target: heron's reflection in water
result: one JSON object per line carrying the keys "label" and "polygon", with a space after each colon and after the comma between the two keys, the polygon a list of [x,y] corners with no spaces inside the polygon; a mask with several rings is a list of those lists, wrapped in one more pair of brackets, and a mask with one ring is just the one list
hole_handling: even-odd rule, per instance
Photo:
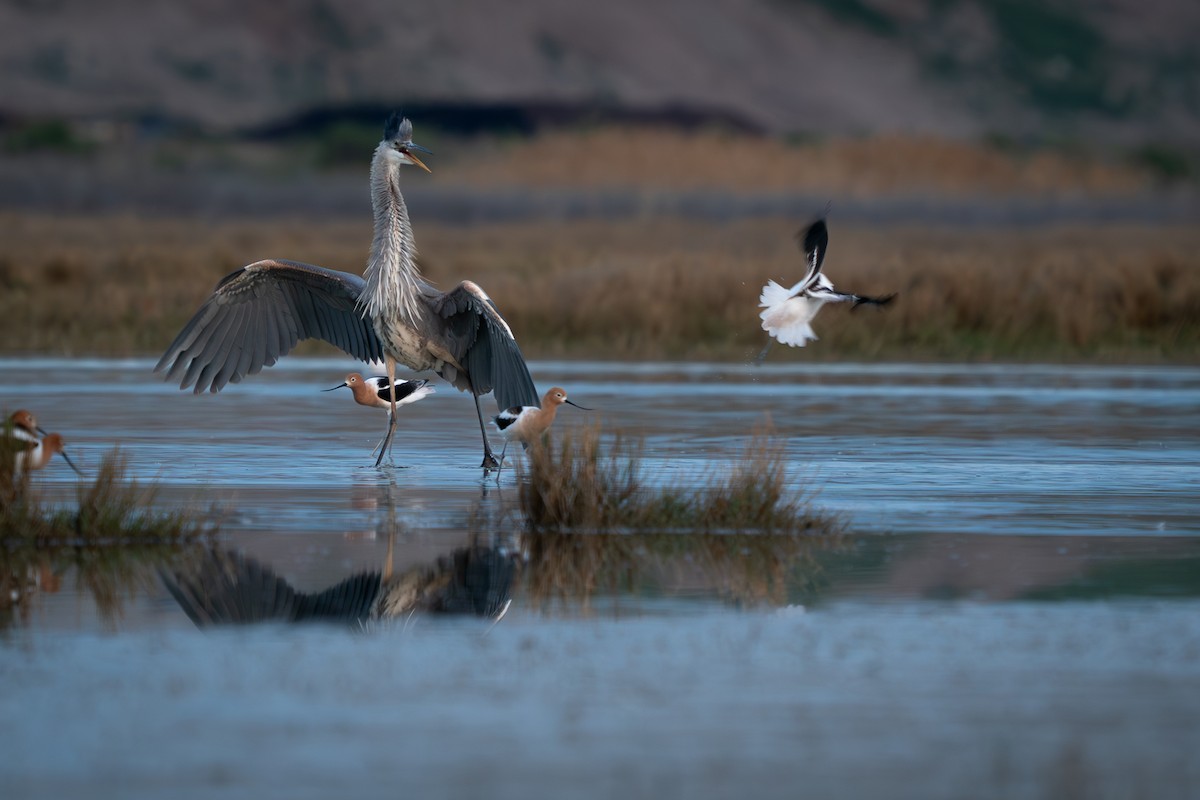
{"label": "heron's reflection in water", "polygon": [[432,563],[419,565],[391,575],[388,570],[361,572],[317,593],[298,592],[268,566],[238,552],[211,550],[187,568],[163,573],[163,583],[196,626],[266,622],[325,622],[355,625],[407,616],[419,612],[499,617],[507,608],[514,580],[515,559],[500,549],[482,545],[473,545],[458,549]]}
{"label": "heron's reflection in water", "polygon": [[242,554],[209,549],[201,559],[162,574],[168,590],[196,625],[318,621],[359,624],[425,612],[498,617],[518,592],[532,609],[587,609],[595,596],[671,594],[712,597],[737,606],[773,606],[794,602],[794,592],[811,585],[819,569],[813,552],[837,543],[838,537],[794,533],[624,532],[620,533],[532,531],[505,513],[500,497],[490,497],[485,481],[472,519],[473,543],[394,575],[392,567],[398,531],[395,481],[386,478],[378,485],[381,532],[387,531],[388,549],[383,569],[355,574],[326,589],[312,593],[298,592],[270,568]]}
{"label": "heron's reflection in water", "polygon": [[[477,528],[469,545],[454,550],[429,563],[415,565],[397,573],[393,569],[396,541],[403,527],[398,521],[398,489],[394,474],[386,472],[364,487],[378,516],[377,533],[387,535],[387,552],[382,569],[357,573],[324,590],[311,593],[299,592],[269,566],[236,551],[208,550],[201,557],[159,572],[167,589],[197,626],[264,622],[327,622],[354,625],[409,616],[416,613],[456,614],[498,618],[507,610],[516,578],[517,558],[493,536],[489,545],[480,543],[486,538]],[[494,521],[484,488],[481,504],[490,511],[476,520],[478,525]]]}

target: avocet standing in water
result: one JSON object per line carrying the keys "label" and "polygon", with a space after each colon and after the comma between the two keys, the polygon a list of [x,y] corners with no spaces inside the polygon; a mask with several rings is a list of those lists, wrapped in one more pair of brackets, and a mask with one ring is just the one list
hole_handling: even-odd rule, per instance
{"label": "avocet standing in water", "polygon": [[804,346],[808,341],[818,339],[811,326],[811,322],[822,306],[829,302],[853,302],[852,309],[864,304],[884,306],[895,297],[894,293],[878,298],[864,296],[836,291],[832,283],[821,271],[829,239],[826,221],[821,217],[796,237],[804,252],[808,269],[803,279],[788,289],[771,280],[763,287],[760,297],[762,327],[771,337],[755,361],[760,364],[767,354],[774,339],[790,346]]}
{"label": "avocet standing in water", "polygon": [[[386,376],[374,376],[365,378],[359,373],[349,373],[342,384],[322,391],[333,391],[346,387],[351,389],[355,402],[360,405],[382,409],[391,412],[393,397],[396,408],[419,401],[429,395],[434,394],[436,390],[427,379],[398,379],[393,382]],[[387,441],[387,436],[380,444]]]}
{"label": "avocet standing in water", "polygon": [[564,403],[586,411],[592,410],[575,403],[568,399],[566,390],[559,387],[553,387],[543,396],[541,406],[513,406],[493,417],[493,423],[500,431],[505,440],[500,459],[500,465],[497,469],[497,481],[504,462],[504,458],[509,441],[519,441],[526,449],[546,433],[554,422],[559,406]]}
{"label": "avocet standing in water", "polygon": [[25,470],[33,471],[42,469],[47,465],[55,453],[60,454],[63,460],[78,474],[82,474],[64,450],[64,441],[60,434],[48,434],[38,423],[32,412],[22,409],[13,413],[4,427],[3,448],[6,457],[13,457],[12,469],[17,476]]}

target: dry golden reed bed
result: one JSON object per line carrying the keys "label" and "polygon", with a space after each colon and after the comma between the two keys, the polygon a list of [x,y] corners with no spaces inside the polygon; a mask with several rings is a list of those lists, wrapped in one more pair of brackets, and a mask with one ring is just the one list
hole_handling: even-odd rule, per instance
{"label": "dry golden reed bed", "polygon": [[[995,232],[858,227],[840,224],[835,210],[828,270],[840,287],[864,293],[900,292],[887,310],[830,308],[818,320],[819,341],[802,352],[778,348],[772,358],[1196,360],[1200,318],[1200,230],[1118,226]],[[791,234],[808,220],[763,220],[722,224],[649,220],[462,227],[419,224],[418,239],[427,275],[444,287],[469,277],[484,285],[510,321],[528,356],[744,359],[763,343],[755,304],[765,279],[794,280],[801,268]],[[891,136],[791,142],[705,130],[688,133],[640,128],[551,131],[530,139],[435,140],[433,186],[623,188],[678,191],[802,192],[841,197],[931,193],[938,196],[1130,196],[1153,187],[1153,175],[1120,162],[1051,150],[1020,152],[971,143]],[[370,221],[266,220],[229,221],[53,218],[0,214],[0,352],[157,356],[223,274],[261,257],[286,257],[360,273],[370,238]],[[241,168],[293,173],[305,162],[300,150],[278,148],[246,159]],[[355,155],[341,167],[365,174],[374,128],[348,150]]]}
{"label": "dry golden reed bed", "polygon": [[[841,288],[869,294],[900,293],[887,309],[830,307],[823,311],[815,326],[821,339],[801,352],[778,346],[770,359],[1027,359],[1195,362],[1200,354],[1200,229],[1129,226],[1067,227],[991,232],[859,227],[840,224],[834,215],[826,270]],[[804,220],[761,220],[719,224],[645,220],[468,227],[422,225],[417,234],[425,272],[442,287],[468,277],[484,285],[507,317],[529,357],[745,359],[765,341],[757,316],[757,295],[765,279],[796,280],[802,264],[791,236]],[[158,355],[224,274],[261,257],[286,257],[360,273],[371,234],[370,223],[256,219],[247,221],[145,220],[132,217],[69,219],[0,214],[0,338],[3,353]]]}

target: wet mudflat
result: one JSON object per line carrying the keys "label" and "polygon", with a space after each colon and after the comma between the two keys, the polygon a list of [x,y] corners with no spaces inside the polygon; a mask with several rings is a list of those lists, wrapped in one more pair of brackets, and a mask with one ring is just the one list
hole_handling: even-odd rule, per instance
{"label": "wet mudflat", "polygon": [[[863,365],[620,365],[541,362],[532,367],[539,386],[562,385],[593,413],[564,409],[557,423],[567,429],[597,422],[645,437],[643,465],[655,483],[692,485],[737,460],[753,427],[770,424],[816,510],[840,517],[846,533],[834,541],[721,550],[722,562],[660,537],[635,541],[643,562],[589,589],[536,598],[536,573],[515,584],[509,614],[500,622],[415,616],[357,627],[267,625],[197,631],[163,587],[130,588],[114,612],[64,573],[50,591],[31,591],[0,641],[0,723],[22,734],[0,759],[0,784],[23,796],[141,796],[263,793],[288,797],[390,791],[529,796],[771,795],[949,797],[1188,797],[1200,789],[1200,601],[1200,369],[1183,367]],[[472,404],[449,388],[403,411],[395,469],[376,470],[368,456],[386,420],[340,392],[320,393],[356,367],[339,359],[292,359],[217,396],[194,397],[155,380],[148,361],[0,361],[4,408],[33,407],[46,428],[63,433],[84,471],[119,442],[135,478],[158,484],[160,504],[191,504],[221,519],[221,545],[246,552],[304,591],[318,591],[361,569],[378,569],[393,533],[397,568],[430,563],[482,533],[519,552],[513,469],[496,482],[482,479]],[[70,496],[75,481],[67,469],[51,469],[40,476],[49,495]],[[775,558],[784,587],[758,591],[753,578],[763,558]]]}

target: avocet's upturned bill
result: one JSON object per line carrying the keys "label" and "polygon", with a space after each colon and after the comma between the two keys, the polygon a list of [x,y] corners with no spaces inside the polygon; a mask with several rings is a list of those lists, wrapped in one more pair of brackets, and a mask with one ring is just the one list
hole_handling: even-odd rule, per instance
{"label": "avocet's upturned bill", "polygon": [[822,217],[796,236],[804,253],[808,269],[803,279],[789,288],[782,286],[771,279],[763,288],[760,297],[762,328],[772,337],[756,361],[761,361],[767,353],[773,339],[790,346],[804,346],[807,342],[818,338],[811,327],[811,322],[823,305],[829,302],[852,302],[852,308],[867,304],[884,306],[895,297],[895,293],[878,298],[838,292],[821,270],[829,239],[826,223]]}

